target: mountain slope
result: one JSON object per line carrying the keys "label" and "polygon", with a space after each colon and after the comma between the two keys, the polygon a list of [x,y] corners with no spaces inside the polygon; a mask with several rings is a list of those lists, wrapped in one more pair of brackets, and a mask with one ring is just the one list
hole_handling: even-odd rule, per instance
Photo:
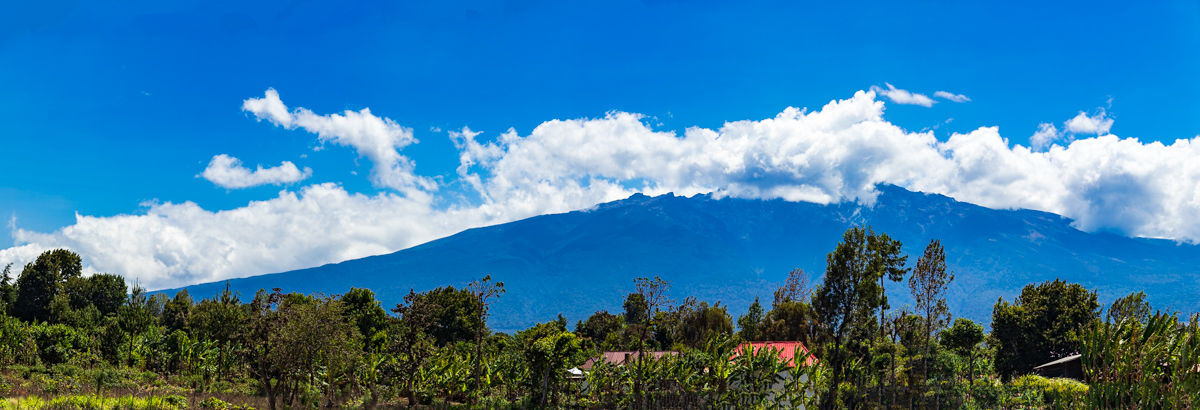
{"label": "mountain slope", "polygon": [[[660,276],[671,281],[674,297],[696,296],[702,300],[722,301],[736,318],[759,295],[769,304],[770,293],[792,268],[804,268],[815,282],[823,272],[825,255],[833,249],[848,226],[867,224],[901,241],[912,266],[931,239],[941,239],[946,249],[948,267],[957,274],[949,295],[952,313],[988,323],[997,297],[1013,298],[1025,284],[1060,278],[1099,290],[1103,302],[1136,290],[1145,290],[1155,307],[1196,311],[1200,304],[1200,247],[1161,240],[1135,239],[1107,233],[1086,233],[1070,227],[1070,220],[1046,212],[994,210],[935,195],[911,192],[887,185],[872,208],[849,203],[825,205],[723,198],[637,195],[582,211],[536,217],[500,225],[474,229],[394,253],[288,272],[231,280],[229,285],[247,298],[259,289],[281,288],[285,291],[343,293],[352,286],[371,288],[388,308],[400,301],[410,288],[420,291],[446,285],[460,286],[488,274],[506,284],[507,292],[495,306],[491,325],[498,329],[515,329],[552,319],[560,312],[573,322],[599,310],[619,311],[624,295],[631,291],[634,277]],[[224,282],[188,286],[193,297],[207,297],[224,288]],[[905,284],[888,284],[894,307],[910,302]]]}

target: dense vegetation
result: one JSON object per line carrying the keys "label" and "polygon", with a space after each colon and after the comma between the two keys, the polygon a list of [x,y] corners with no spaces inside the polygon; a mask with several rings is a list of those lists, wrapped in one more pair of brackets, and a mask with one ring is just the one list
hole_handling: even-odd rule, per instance
{"label": "dense vegetation", "polygon": [[[491,331],[486,324],[491,304],[504,295],[504,285],[487,276],[463,288],[445,287],[406,295],[403,303],[386,310],[370,290],[354,288],[341,295],[308,295],[262,290],[248,299],[228,290],[197,301],[184,290],[172,296],[151,294],[113,274],[82,275],[80,257],[66,250],[48,251],[27,266],[14,283],[7,267],[0,279],[0,395],[9,398],[0,408],[157,409],[254,407],[271,409],[328,406],[372,408],[448,404],[493,408],[1042,408],[1194,408],[1200,401],[1200,343],[1196,315],[1183,320],[1176,313],[1154,313],[1141,292],[1130,295],[1102,310],[1093,291],[1057,280],[1026,286],[1015,300],[996,302],[990,335],[978,322],[951,317],[944,297],[955,275],[946,269],[944,249],[937,240],[929,244],[911,267],[899,241],[867,229],[851,228],[827,258],[827,269],[815,285],[801,269],[791,272],[766,306],[757,301],[735,319],[720,302],[673,296],[668,280],[640,277],[618,312],[600,311],[571,325],[563,316],[511,334]],[[1081,352],[1088,384],[1066,379],[1047,379],[1031,374],[1035,365]],[[744,341],[799,341],[812,350],[789,352],[753,348]],[[885,289],[906,284],[915,304],[896,308],[889,305]],[[586,372],[577,368],[605,351],[632,351],[629,363],[598,361]]]}

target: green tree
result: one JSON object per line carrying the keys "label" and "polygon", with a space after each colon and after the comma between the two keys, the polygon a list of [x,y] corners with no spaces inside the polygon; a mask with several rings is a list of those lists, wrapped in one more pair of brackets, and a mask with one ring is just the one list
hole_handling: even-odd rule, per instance
{"label": "green tree", "polygon": [[759,341],[762,333],[760,330],[760,325],[763,321],[765,313],[757,296],[748,309],[747,313],[739,317],[737,321],[739,329],[737,334],[743,341]]}
{"label": "green tree", "polygon": [[[654,331],[655,318],[659,316],[660,309],[671,303],[668,293],[670,286],[669,281],[657,277],[651,278],[640,277],[635,279],[635,293],[639,296],[627,298],[626,309],[626,320],[629,324],[630,313],[644,321],[639,323],[641,333],[636,341],[638,356],[636,362],[637,372],[634,381],[634,398],[640,402],[643,396],[645,367],[645,342],[650,332]],[[635,301],[634,309],[630,310],[630,300]],[[638,313],[639,309],[643,313]],[[643,310],[640,306],[644,306]]]}
{"label": "green tree", "polygon": [[774,292],[772,306],[776,306],[789,302],[805,302],[810,301],[813,289],[809,281],[808,274],[802,269],[797,268],[790,271],[784,283]]}
{"label": "green tree", "polygon": [[759,326],[762,340],[781,341],[801,341],[807,346],[815,346],[820,338],[821,327],[811,304],[814,294],[806,273],[801,269],[793,269],[786,280],[774,293],[771,309],[767,311]]}
{"label": "green tree", "polygon": [[400,319],[392,321],[388,332],[389,336],[388,351],[393,359],[383,372],[399,385],[398,393],[408,399],[408,407],[417,405],[417,384],[421,369],[425,367],[435,350],[434,345],[436,339],[424,330],[431,328],[436,319],[439,307],[429,302],[428,298],[411,290],[402,303],[397,305],[392,311],[398,315]]}
{"label": "green tree", "polygon": [[1116,300],[1111,305],[1106,316],[1108,321],[1113,322],[1118,322],[1126,320],[1132,320],[1143,323],[1147,321],[1151,314],[1151,305],[1145,299],[1145,293],[1142,291],[1138,291]]}
{"label": "green tree", "polygon": [[949,310],[945,298],[949,285],[954,280],[954,274],[946,270],[944,249],[938,240],[933,240],[927,247],[922,257],[918,260],[916,268],[909,279],[909,287],[915,303],[915,311],[923,316],[924,330],[921,335],[924,352],[922,359],[922,389],[924,385],[924,381],[928,380],[931,342],[933,335],[945,327],[950,318]]}
{"label": "green tree", "polygon": [[808,346],[816,347],[822,339],[823,328],[819,323],[815,312],[810,304],[804,302],[788,300],[773,306],[765,315],[760,327],[762,340],[779,341],[799,341]]}
{"label": "green tree", "polygon": [[237,338],[245,320],[246,312],[242,306],[239,293],[233,292],[228,281],[223,291],[212,298],[203,300],[192,309],[192,313],[189,319],[189,327],[204,339],[216,343],[219,355],[218,364],[221,378],[227,378],[233,341]]}
{"label": "green tree", "polygon": [[609,337],[609,335],[621,332],[623,324],[623,319],[619,316],[611,314],[606,311],[597,311],[585,320],[576,325],[575,333],[583,339],[583,341],[593,347],[597,347],[602,346]]}
{"label": "green tree", "polygon": [[[486,322],[488,317],[491,304],[502,295],[505,291],[503,282],[493,282],[489,274],[480,280],[471,282],[468,287],[479,309],[479,313],[475,327],[475,344],[476,348],[473,374],[475,395],[482,394],[482,388],[481,368],[482,364],[484,339],[488,331]],[[477,397],[472,395],[471,400],[473,405]]]}
{"label": "green tree", "polygon": [[177,292],[173,298],[164,305],[162,316],[162,324],[171,330],[178,330],[189,331],[189,319],[195,304],[186,288]]}
{"label": "green tree", "polygon": [[996,346],[994,364],[997,371],[1005,380],[1033,371],[1033,367],[1080,351],[1080,336],[1085,328],[1092,322],[1099,319],[1099,306],[1096,293],[1081,286],[1056,279],[1038,284],[1026,285],[1019,296],[1011,303],[999,298],[993,310],[991,345]]}
{"label": "green tree", "polygon": [[[831,371],[828,396],[835,397],[840,385],[846,378],[852,358],[867,356],[866,343],[873,338],[874,313],[879,309],[883,301],[882,288],[879,284],[880,277],[889,273],[902,270],[905,258],[901,255],[901,244],[885,234],[877,235],[869,228],[852,227],[844,233],[842,242],[827,257],[827,265],[822,284],[816,291],[813,300],[818,321],[827,328],[828,338],[822,359],[828,364]],[[821,404],[825,408],[833,408],[837,400],[827,399]],[[850,399],[846,406],[856,406],[855,399]]]}
{"label": "green tree", "polygon": [[969,319],[959,317],[955,320],[953,325],[942,331],[939,341],[943,346],[960,355],[968,358],[968,379],[973,386],[974,382],[974,368],[976,347],[985,340],[985,335],[983,326]]}
{"label": "green tree", "polygon": [[649,308],[645,299],[640,293],[630,293],[625,299],[623,303],[623,317],[626,324],[639,325],[647,322],[650,317]]}
{"label": "green tree", "polygon": [[463,341],[469,341],[474,339],[482,312],[482,308],[473,293],[468,288],[456,289],[452,286],[447,286],[421,293],[415,296],[422,299],[421,303],[433,307],[432,321],[424,331],[434,337],[439,347]]}
{"label": "green tree", "polygon": [[5,315],[10,314],[11,307],[14,306],[17,295],[17,289],[10,275],[11,271],[12,263],[8,263],[5,267],[0,278],[0,315]]}
{"label": "green tree", "polygon": [[90,305],[95,306],[104,317],[115,314],[126,301],[128,290],[125,280],[121,276],[112,274],[94,274],[88,277],[75,277],[64,281],[63,291],[69,299],[70,304],[73,309],[83,309]]}
{"label": "green tree", "polygon": [[583,352],[580,341],[574,334],[567,331],[562,320],[538,324],[515,335],[515,342],[521,349],[525,364],[531,376],[528,387],[539,392],[538,397],[538,406],[544,408],[553,404],[551,396],[552,392],[560,391],[559,386],[564,384],[567,369],[583,363]]}
{"label": "green tree", "polygon": [[[353,288],[340,298],[347,320],[354,324],[365,340],[370,341],[379,332],[385,332],[388,325],[388,319],[386,311],[381,307],[381,302],[377,300],[374,293],[368,289],[362,288]],[[369,343],[365,343],[363,349],[371,349],[375,348]]]}
{"label": "green tree", "polygon": [[671,320],[671,326],[662,330],[669,333],[669,342],[661,343],[665,346],[672,346],[679,344],[692,348],[697,348],[705,341],[718,335],[729,337],[733,332],[732,320],[725,307],[721,306],[719,301],[712,305],[704,301],[697,302],[694,298],[690,298],[670,312]]}
{"label": "green tree", "polygon": [[17,296],[14,304],[16,316],[26,321],[48,320],[50,315],[49,308],[52,300],[61,291],[64,284],[73,278],[81,277],[82,271],[81,258],[76,254],[64,248],[43,252],[35,261],[26,265],[22,273],[17,280]]}
{"label": "green tree", "polygon": [[117,316],[119,326],[122,332],[126,334],[128,339],[127,363],[132,366],[134,363],[133,357],[134,345],[138,335],[145,331],[152,323],[152,317],[147,307],[147,297],[144,289],[136,284],[129,295],[125,304],[120,307]]}

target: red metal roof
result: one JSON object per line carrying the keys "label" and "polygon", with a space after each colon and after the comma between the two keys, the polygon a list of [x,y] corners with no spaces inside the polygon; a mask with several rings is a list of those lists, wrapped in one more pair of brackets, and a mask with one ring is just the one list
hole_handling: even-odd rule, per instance
{"label": "red metal roof", "polygon": [[[790,365],[794,365],[795,355],[798,354],[802,356],[810,351],[800,342],[785,342],[763,341],[761,342],[753,342],[740,344],[732,357],[737,357],[748,344],[752,346],[754,351],[757,352],[764,347],[773,348],[778,352],[780,358]],[[813,365],[819,362],[814,356],[809,355],[805,365]]]}
{"label": "red metal roof", "polygon": [[[638,355],[638,351],[609,351],[603,353],[601,356],[588,359],[580,368],[584,370],[590,370],[596,362],[602,361],[612,363],[619,366],[626,364],[626,359],[633,361],[637,359]],[[659,359],[666,355],[677,355],[679,352],[669,351],[646,351],[647,356],[655,359]]]}

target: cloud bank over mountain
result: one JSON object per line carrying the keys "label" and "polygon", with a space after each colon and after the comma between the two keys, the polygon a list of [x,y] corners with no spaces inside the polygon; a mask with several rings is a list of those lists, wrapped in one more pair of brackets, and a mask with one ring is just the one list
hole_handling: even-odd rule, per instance
{"label": "cloud bank over mountain", "polygon": [[[803,201],[824,204],[854,201],[870,207],[878,195],[877,184],[892,184],[994,208],[1026,208],[1052,212],[1074,219],[1076,228],[1193,242],[1200,240],[1200,136],[1166,145],[1110,135],[1112,120],[1103,113],[1077,116],[1063,123],[1064,131],[1097,136],[1065,140],[1052,124],[1036,149],[1011,144],[992,126],[938,140],[932,132],[910,132],[883,119],[885,104],[875,91],[860,92],[814,111],[789,107],[772,118],[725,123],[720,129],[690,128],[681,134],[655,130],[639,113],[611,112],[600,118],[546,121],[524,137],[511,129],[488,142],[468,128],[448,133],[459,152],[458,179],[478,197],[467,201],[445,189],[446,182],[415,174],[415,162],[399,151],[416,141],[410,129],[365,110],[322,115],[303,108],[289,109],[274,89],[244,102],[243,110],[278,127],[314,133],[319,141],[350,147],[373,163],[372,183],[391,190],[372,195],[350,193],[335,183],[316,184],[279,192],[277,197],[227,211],[208,211],[193,203],[147,203],[145,214],[102,217],[77,215],[77,223],[50,233],[35,232],[13,227],[18,246],[0,251],[0,261],[27,262],[44,249],[68,247],[83,255],[90,270],[119,273],[152,289],[307,267],[403,249],[465,229],[594,206],[639,192],[651,195],[711,193],[718,197]],[[889,87],[887,99],[924,106],[929,97]]]}

